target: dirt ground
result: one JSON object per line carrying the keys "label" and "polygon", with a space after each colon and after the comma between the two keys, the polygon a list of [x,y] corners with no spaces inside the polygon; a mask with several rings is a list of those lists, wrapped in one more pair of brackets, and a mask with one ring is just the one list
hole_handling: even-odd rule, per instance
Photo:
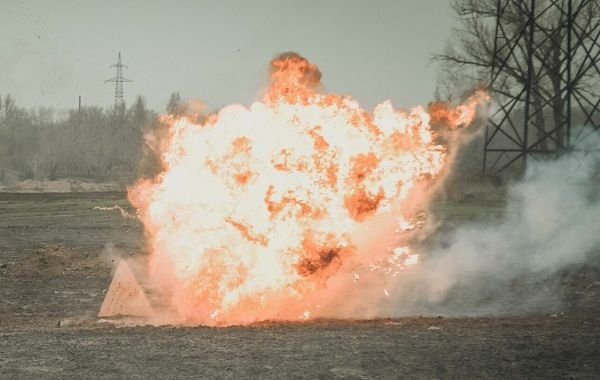
{"label": "dirt ground", "polygon": [[[600,268],[595,266],[580,266],[562,274],[563,296],[569,300],[560,311],[500,317],[417,317],[363,321],[313,321],[302,323],[264,323],[252,326],[220,328],[196,327],[118,327],[98,320],[96,316],[110,279],[111,259],[115,254],[128,255],[144,252],[143,235],[138,221],[125,218],[117,211],[100,211],[93,208],[117,205],[131,211],[122,193],[14,194],[0,193],[0,378],[181,378],[185,377],[324,378],[600,378]],[[440,202],[433,208],[451,224],[501,213],[502,201],[484,202],[475,199],[464,202]]]}

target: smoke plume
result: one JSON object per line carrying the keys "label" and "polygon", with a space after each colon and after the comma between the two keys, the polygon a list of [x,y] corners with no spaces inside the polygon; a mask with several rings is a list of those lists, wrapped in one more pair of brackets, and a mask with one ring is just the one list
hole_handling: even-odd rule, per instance
{"label": "smoke plume", "polygon": [[484,223],[466,224],[447,234],[430,248],[419,265],[395,284],[396,297],[388,314],[493,314],[502,313],[506,314],[557,309],[562,301],[558,288],[553,288],[551,279],[560,271],[570,266],[584,263],[600,256],[600,200],[598,196],[598,157],[591,154],[572,154],[553,161],[531,162],[522,180],[509,187],[507,202],[501,219]]}

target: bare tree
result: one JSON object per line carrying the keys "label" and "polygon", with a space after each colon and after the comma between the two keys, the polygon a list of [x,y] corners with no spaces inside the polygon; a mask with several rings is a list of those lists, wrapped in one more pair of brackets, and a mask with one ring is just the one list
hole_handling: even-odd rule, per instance
{"label": "bare tree", "polygon": [[185,112],[186,104],[182,99],[179,92],[173,92],[170,96],[169,100],[168,100],[166,108],[166,112],[171,115],[178,116],[182,116]]}
{"label": "bare tree", "polygon": [[[157,157],[152,157],[148,161],[153,165],[140,164],[144,155],[156,155],[152,152],[148,152],[145,146],[144,135],[160,128],[160,124],[157,114],[146,108],[144,98],[139,96],[130,108],[116,111],[112,108],[106,109],[91,106],[69,111],[60,115],[52,108],[38,107],[28,110],[17,106],[11,95],[4,95],[0,100],[0,180],[10,177],[19,179],[30,178],[38,179],[81,178],[96,180],[107,180],[127,183],[141,175],[153,173],[157,167]],[[182,104],[180,99],[173,104]]]}
{"label": "bare tree", "polygon": [[[452,6],[461,23],[461,29],[457,30],[443,54],[436,55],[434,59],[442,62],[441,88],[445,91],[444,97],[450,96],[455,88],[459,88],[466,83],[472,86],[490,82],[492,66],[495,60],[503,62],[503,69],[492,84],[491,90],[501,96],[515,97],[520,89],[528,83],[531,87],[531,100],[535,109],[541,109],[547,103],[551,104],[552,113],[535,112],[535,126],[541,149],[547,149],[548,139],[543,138],[554,126],[556,134],[557,145],[562,145],[564,137],[563,121],[564,116],[561,110],[565,110],[564,84],[561,79],[565,69],[568,39],[567,29],[563,27],[569,21],[566,14],[559,9],[566,9],[566,0],[537,0],[535,11],[537,28],[540,32],[531,37],[525,30],[529,20],[531,2],[512,0],[500,2],[496,0],[454,0]],[[579,27],[576,33],[583,34],[593,32],[597,27],[600,14],[600,2],[584,0],[580,3],[576,13]],[[580,91],[589,93],[593,98],[599,96],[600,74],[592,70],[587,71],[583,70],[580,75],[576,72],[572,79],[572,86]],[[504,44],[496,45],[495,35],[498,31],[496,21],[497,17],[501,17],[503,35],[523,35],[514,46]],[[533,54],[530,68],[527,62],[526,57],[531,50]],[[571,57],[572,61],[581,63],[585,58],[575,56]]]}

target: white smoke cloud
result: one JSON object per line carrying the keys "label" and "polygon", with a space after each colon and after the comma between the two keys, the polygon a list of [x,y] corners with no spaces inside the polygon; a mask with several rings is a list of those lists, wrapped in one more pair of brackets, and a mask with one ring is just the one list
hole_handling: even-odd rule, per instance
{"label": "white smoke cloud", "polygon": [[[419,266],[398,281],[395,288],[397,295],[392,308],[385,311],[390,314],[459,314],[463,315],[509,313],[554,309],[559,306],[561,296],[558,288],[549,288],[556,273],[570,266],[584,263],[600,256],[600,205],[598,171],[600,165],[599,155],[592,153],[574,153],[553,161],[531,162],[523,179],[509,187],[507,203],[501,218],[485,223],[472,223],[461,226],[444,238],[445,242],[430,249]],[[600,139],[594,136],[587,144],[600,147]],[[544,285],[537,288],[531,284],[536,282]]]}

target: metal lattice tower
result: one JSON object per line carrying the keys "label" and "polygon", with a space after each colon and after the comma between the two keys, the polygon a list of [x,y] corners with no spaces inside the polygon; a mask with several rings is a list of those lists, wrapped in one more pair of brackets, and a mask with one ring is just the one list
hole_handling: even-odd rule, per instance
{"label": "metal lattice tower", "polygon": [[[486,128],[485,134],[483,172],[496,174],[520,163],[525,167],[529,158],[536,159],[543,155],[557,155],[577,149],[578,144],[600,127],[600,3],[596,0],[497,0],[496,19],[490,87],[495,103],[494,111]],[[590,128],[577,128],[585,125]]]}
{"label": "metal lattice tower", "polygon": [[129,67],[123,64],[122,65],[121,54],[119,51],[118,55],[118,59],[117,63],[110,66],[116,68],[116,76],[112,78],[105,81],[105,83],[110,82],[115,82],[115,88],[114,105],[115,109],[125,108],[125,104],[123,96],[123,83],[128,82],[134,82],[131,80],[123,77],[123,68]]}

